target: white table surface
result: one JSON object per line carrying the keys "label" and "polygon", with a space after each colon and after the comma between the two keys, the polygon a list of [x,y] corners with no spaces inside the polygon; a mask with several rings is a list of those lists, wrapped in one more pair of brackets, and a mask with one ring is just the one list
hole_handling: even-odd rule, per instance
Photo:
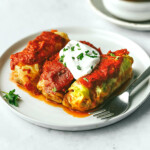
{"label": "white table surface", "polygon": [[[0,150],[40,150],[45,149],[58,150],[62,149],[77,150],[82,149],[90,150],[88,149],[101,150],[99,149],[108,150],[148,150],[150,147],[150,97],[139,109],[130,116],[123,120],[113,125],[103,128],[95,130],[80,132],[65,132],[42,128],[29,123],[21,119],[16,116],[0,101]],[[150,32],[146,32],[130,30],[119,27],[108,22],[99,17],[91,8],[87,0],[1,0],[0,5],[0,54],[13,43],[23,37],[38,31],[55,27],[65,26],[77,26],[90,27],[97,28],[114,32],[119,33],[131,39],[136,42],[144,48],[146,52],[150,55]]]}

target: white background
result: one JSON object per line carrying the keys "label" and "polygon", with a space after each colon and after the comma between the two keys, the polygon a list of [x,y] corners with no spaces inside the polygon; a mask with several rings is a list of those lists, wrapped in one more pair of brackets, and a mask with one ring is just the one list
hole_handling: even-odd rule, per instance
{"label": "white background", "polygon": [[[103,128],[95,130],[80,132],[65,132],[42,128],[31,124],[21,119],[16,116],[0,101],[0,150],[40,150],[46,149],[57,150],[63,149],[75,150],[82,149],[90,150],[88,149],[101,150],[99,149],[108,150],[148,150],[150,147],[150,97],[136,112],[122,121],[110,126]],[[137,31],[125,29],[112,24],[104,20],[97,15],[91,8],[89,4],[88,0],[0,0],[0,54],[12,44],[21,38],[28,35],[40,30],[51,29],[51,28],[76,26],[97,28],[118,33],[127,37],[131,39],[141,45],[150,56],[150,32]]]}

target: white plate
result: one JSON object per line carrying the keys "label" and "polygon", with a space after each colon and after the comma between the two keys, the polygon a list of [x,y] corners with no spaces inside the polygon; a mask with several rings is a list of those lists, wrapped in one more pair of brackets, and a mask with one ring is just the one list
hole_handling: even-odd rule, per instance
{"label": "white plate", "polygon": [[[75,131],[80,130],[86,130],[93,129],[106,126],[116,122],[124,118],[130,114],[138,108],[145,100],[149,93],[150,89],[150,84],[147,83],[132,99],[133,102],[129,110],[125,113],[113,118],[109,120],[102,120],[94,118],[91,116],[83,118],[77,118],[70,115],[63,111],[63,109],[58,107],[54,107],[36,99],[32,97],[20,89],[13,83],[9,80],[9,76],[11,72],[9,64],[10,63],[9,56],[13,53],[20,51],[26,46],[28,41],[34,39],[40,32],[29,36],[19,41],[14,44],[8,49],[5,52],[1,57],[0,68],[0,89],[4,91],[9,91],[16,88],[16,92],[22,97],[22,101],[18,108],[10,105],[6,103],[12,111],[22,118],[35,124],[41,126],[54,129],[63,130]],[[107,53],[109,49],[114,50],[126,48],[130,51],[130,55],[134,57],[134,62],[133,67],[134,71],[138,74],[142,73],[148,66],[150,64],[150,60],[148,56],[142,48],[132,41],[124,37],[114,33],[109,32],[96,29],[80,28],[56,28],[59,30],[68,33],[70,39],[80,40],[84,40],[89,41],[98,47],[100,46],[103,52]]]}
{"label": "white plate", "polygon": [[123,20],[120,19],[114,16],[109,12],[106,9],[103,4],[102,0],[89,0],[90,4],[92,7],[97,13],[99,15],[105,19],[115,24],[126,28],[131,29],[146,31],[150,30],[150,21],[142,22],[131,22]]}

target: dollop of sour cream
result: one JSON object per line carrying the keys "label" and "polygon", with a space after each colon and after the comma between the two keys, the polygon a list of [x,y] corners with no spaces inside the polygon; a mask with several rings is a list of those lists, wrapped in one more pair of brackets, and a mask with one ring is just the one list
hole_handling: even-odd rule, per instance
{"label": "dollop of sour cream", "polygon": [[70,71],[76,80],[77,79],[81,77],[91,73],[95,67],[100,61],[100,56],[99,52],[94,49],[91,47],[87,45],[77,41],[73,40],[71,40],[59,53],[60,58],[60,62],[62,62]]}

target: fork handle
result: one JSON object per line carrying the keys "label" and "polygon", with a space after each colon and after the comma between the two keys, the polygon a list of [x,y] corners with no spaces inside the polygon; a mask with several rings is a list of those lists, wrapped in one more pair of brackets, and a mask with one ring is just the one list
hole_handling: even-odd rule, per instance
{"label": "fork handle", "polygon": [[131,93],[133,89],[147,77],[150,75],[150,65],[136,80],[129,86],[127,90],[128,90],[129,93]]}

